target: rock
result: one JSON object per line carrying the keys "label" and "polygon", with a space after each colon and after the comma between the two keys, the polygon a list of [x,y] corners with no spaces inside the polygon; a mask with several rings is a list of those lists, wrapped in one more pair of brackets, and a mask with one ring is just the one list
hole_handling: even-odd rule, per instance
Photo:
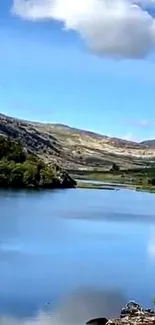
{"label": "rock", "polygon": [[86,321],[86,325],[105,325],[108,321],[108,319],[103,317],[101,318],[92,319],[87,322]]}
{"label": "rock", "polygon": [[155,325],[155,313],[153,310],[149,309],[144,309],[144,308],[134,301],[129,301],[121,311],[120,318],[112,319],[114,320],[109,320],[106,325]]}
{"label": "rock", "polygon": [[75,188],[77,184],[75,180],[66,172],[64,171],[63,170],[60,174],[59,181],[61,189],[62,188]]}
{"label": "rock", "polygon": [[127,317],[111,320],[110,319],[107,323],[107,325],[155,325],[155,316],[149,315],[151,316],[147,315],[138,315],[140,316],[135,316],[129,317],[131,316],[125,316]]}
{"label": "rock", "polygon": [[132,314],[134,315],[139,313],[142,309],[142,308],[139,304],[134,301],[130,300],[132,301],[130,301],[126,304],[124,308],[122,308],[121,313],[121,317],[125,317],[127,315],[132,315]]}
{"label": "rock", "polygon": [[152,310],[148,308],[149,309],[145,309],[135,301],[129,301],[122,309],[121,311],[120,318],[113,319],[107,320],[105,317],[93,319],[85,323],[85,325],[132,325],[155,325],[155,311]]}
{"label": "rock", "polygon": [[154,315],[155,317],[155,312],[153,310],[149,309],[145,309],[137,303],[134,301],[130,301],[124,306],[126,307],[122,308],[120,317],[122,318],[128,316],[132,317],[135,316],[150,316]]}

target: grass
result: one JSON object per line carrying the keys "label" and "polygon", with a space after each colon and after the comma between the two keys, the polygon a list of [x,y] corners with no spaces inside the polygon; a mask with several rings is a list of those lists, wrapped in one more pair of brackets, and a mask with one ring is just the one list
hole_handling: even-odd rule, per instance
{"label": "grass", "polygon": [[77,182],[77,188],[86,189],[93,189],[108,190],[115,190],[116,188],[115,186],[111,186],[110,184],[110,186],[101,184],[87,183]]}
{"label": "grass", "polygon": [[120,185],[122,184],[117,185],[117,183],[115,184],[106,185],[102,184],[87,183],[83,183],[79,181],[78,183],[77,181],[77,188],[84,189],[89,189],[106,190],[117,190],[117,191],[122,188],[125,189],[129,189],[138,191],[142,192],[155,193],[155,187],[151,186],[145,186],[141,185],[137,186],[136,185],[126,184],[126,186]]}
{"label": "grass", "polygon": [[[153,193],[155,193],[155,186],[152,185],[148,183],[148,177],[144,170],[137,169],[133,170],[127,170],[115,172],[108,172],[102,171],[104,172],[89,171],[81,172],[77,172],[71,175],[75,178],[79,180],[77,186],[78,188],[89,189],[110,189],[108,190],[124,187],[122,188],[127,188],[134,189],[138,191],[143,191]],[[109,185],[108,183],[108,185],[100,183],[96,184],[90,182],[91,180],[94,181],[112,183]],[[82,180],[89,180],[89,183],[84,183],[79,181]]]}
{"label": "grass", "polygon": [[129,173],[130,174],[125,174],[121,172],[116,173],[108,172],[98,172],[100,173],[93,172],[89,172],[87,173],[82,175],[76,174],[72,174],[72,177],[80,180],[87,180],[91,181],[105,182],[119,184],[130,184],[139,185],[140,183],[140,176],[136,176]]}
{"label": "grass", "polygon": [[150,186],[137,186],[136,189],[138,191],[144,192],[155,193],[155,186],[154,186],[148,185]]}

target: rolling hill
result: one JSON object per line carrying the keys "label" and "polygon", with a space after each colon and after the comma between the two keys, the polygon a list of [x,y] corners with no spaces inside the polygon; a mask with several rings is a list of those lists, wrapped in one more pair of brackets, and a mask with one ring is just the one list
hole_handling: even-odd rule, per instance
{"label": "rolling hill", "polygon": [[121,168],[134,168],[143,166],[155,160],[155,145],[153,145],[153,141],[147,141],[140,143],[114,138],[88,131],[82,130],[59,124],[41,123],[22,120],[0,114],[0,134],[9,137],[14,140],[20,140],[28,152],[33,152],[42,157],[45,161],[57,163],[67,170],[87,170],[95,168],[99,170],[108,170],[115,161]]}
{"label": "rolling hill", "polygon": [[151,149],[155,149],[155,139],[151,139],[153,140],[148,140],[141,142],[141,144]]}

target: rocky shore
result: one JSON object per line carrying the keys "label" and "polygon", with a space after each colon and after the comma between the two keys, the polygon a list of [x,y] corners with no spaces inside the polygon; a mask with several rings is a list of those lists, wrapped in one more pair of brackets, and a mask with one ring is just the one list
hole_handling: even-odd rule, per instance
{"label": "rocky shore", "polygon": [[145,309],[137,303],[134,301],[129,301],[122,309],[119,317],[114,319],[109,319],[109,320],[104,317],[102,318],[93,319],[86,322],[86,325],[155,325],[155,311],[151,309]]}

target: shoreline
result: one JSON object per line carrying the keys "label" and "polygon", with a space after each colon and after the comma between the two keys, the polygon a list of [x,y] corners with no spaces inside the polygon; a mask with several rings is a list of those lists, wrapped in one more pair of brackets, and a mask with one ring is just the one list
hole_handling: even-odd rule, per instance
{"label": "shoreline", "polygon": [[88,171],[90,170],[84,171],[68,171],[72,178],[73,177],[77,182],[77,188],[90,189],[98,189],[103,190],[110,189],[108,190],[115,189],[117,190],[122,189],[127,189],[144,192],[155,193],[155,178],[153,177],[154,173],[154,171],[152,168],[152,176],[149,175],[149,172],[135,169],[137,170],[121,170],[113,172],[111,171]]}
{"label": "shoreline", "polygon": [[92,182],[89,179],[88,183],[86,179],[85,182],[83,182],[79,180],[78,181],[76,180],[77,181],[77,185],[76,188],[82,189],[86,189],[107,190],[113,190],[118,191],[124,189],[131,190],[139,192],[155,193],[155,187],[151,186],[145,186],[137,184],[126,184],[122,183],[121,185],[119,182],[119,184],[112,182],[107,184],[103,182],[99,183],[93,183],[93,179]]}

